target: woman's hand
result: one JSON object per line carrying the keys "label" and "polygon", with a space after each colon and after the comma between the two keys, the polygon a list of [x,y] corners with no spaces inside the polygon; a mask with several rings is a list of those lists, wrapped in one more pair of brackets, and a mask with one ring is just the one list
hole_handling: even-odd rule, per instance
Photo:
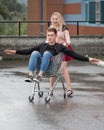
{"label": "woman's hand", "polygon": [[64,46],[67,46],[67,43],[63,43]]}

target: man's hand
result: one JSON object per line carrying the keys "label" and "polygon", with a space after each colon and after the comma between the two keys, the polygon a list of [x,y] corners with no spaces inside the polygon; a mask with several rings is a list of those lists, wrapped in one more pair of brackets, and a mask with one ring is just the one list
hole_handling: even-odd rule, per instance
{"label": "man's hand", "polygon": [[16,54],[16,50],[4,50],[5,53],[9,55],[10,54]]}
{"label": "man's hand", "polygon": [[93,64],[95,64],[101,60],[99,59],[93,58],[89,58],[89,62]]}

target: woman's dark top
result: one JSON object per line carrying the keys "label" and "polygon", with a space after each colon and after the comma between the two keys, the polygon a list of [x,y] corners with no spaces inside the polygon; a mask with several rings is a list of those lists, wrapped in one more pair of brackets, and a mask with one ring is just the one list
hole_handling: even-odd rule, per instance
{"label": "woman's dark top", "polygon": [[75,59],[82,61],[89,61],[89,58],[81,55],[77,53],[72,50],[69,50],[68,48],[61,44],[55,43],[54,45],[50,45],[47,43],[42,43],[40,44],[33,47],[34,48],[20,50],[16,50],[16,54],[27,55],[31,54],[33,51],[39,51],[42,56],[44,52],[47,51],[48,51],[54,56],[62,52],[65,53],[65,54],[70,56]]}

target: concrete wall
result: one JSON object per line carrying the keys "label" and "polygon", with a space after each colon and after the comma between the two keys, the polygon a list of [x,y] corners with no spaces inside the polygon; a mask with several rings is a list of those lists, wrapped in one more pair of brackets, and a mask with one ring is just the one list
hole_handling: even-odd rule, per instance
{"label": "concrete wall", "polygon": [[[85,37],[82,36],[78,37],[71,37],[71,42],[72,42],[71,44],[73,48],[73,50],[74,50],[79,53],[84,55],[88,54],[86,55],[92,55],[94,56],[99,55],[103,55],[104,57],[104,37],[100,36],[87,37],[87,36]],[[29,48],[35,45],[36,44],[37,44],[41,43],[45,41],[45,40],[44,36],[43,38],[27,37],[0,37],[0,56],[2,56],[4,60],[5,59],[9,59],[24,58],[28,56],[12,55],[13,56],[8,55],[10,56],[4,54],[3,51],[5,49],[18,49]]]}

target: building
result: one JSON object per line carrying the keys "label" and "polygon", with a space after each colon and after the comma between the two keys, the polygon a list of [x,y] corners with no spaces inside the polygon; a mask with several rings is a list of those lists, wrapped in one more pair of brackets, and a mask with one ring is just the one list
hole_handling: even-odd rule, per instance
{"label": "building", "polygon": [[47,22],[45,21],[50,20],[50,18],[51,14],[56,11],[60,12],[63,16],[70,30],[70,34],[73,35],[104,35],[104,0],[28,0],[28,20],[31,21],[37,20],[37,22],[42,21],[44,21],[44,23],[28,23],[28,35],[36,35],[34,36],[41,35],[45,35],[46,30],[48,26]]}

